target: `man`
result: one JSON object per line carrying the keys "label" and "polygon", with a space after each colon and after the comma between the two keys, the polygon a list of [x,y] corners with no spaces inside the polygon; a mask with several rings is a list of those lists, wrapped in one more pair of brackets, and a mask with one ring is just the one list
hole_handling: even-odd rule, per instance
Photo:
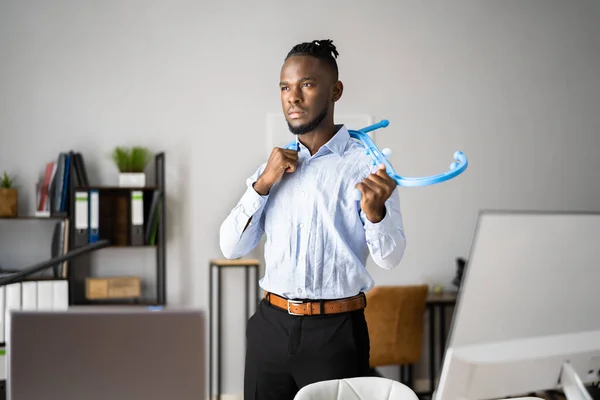
{"label": "man", "polygon": [[[248,179],[245,193],[223,223],[220,232],[220,248],[227,258],[240,258],[255,248],[262,236],[266,234],[265,253],[266,271],[259,284],[266,293],[256,313],[248,320],[244,399],[293,399],[299,388],[318,381],[368,375],[370,343],[364,312],[366,304],[364,293],[375,285],[365,266],[368,255],[382,268],[390,269],[398,265],[404,255],[405,239],[396,183],[380,168],[374,167],[363,146],[351,138],[345,125],[334,125],[334,105],[342,96],[343,84],[338,78],[337,51],[331,40],[320,40],[294,45],[286,58],[279,74],[282,106],[290,131],[296,136],[296,149],[274,148],[268,160]],[[363,195],[359,202],[352,194],[357,187]]]}

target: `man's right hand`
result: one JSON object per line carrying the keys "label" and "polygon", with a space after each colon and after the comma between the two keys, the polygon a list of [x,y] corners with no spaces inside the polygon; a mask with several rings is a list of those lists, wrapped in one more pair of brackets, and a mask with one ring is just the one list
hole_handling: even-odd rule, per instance
{"label": "man's right hand", "polygon": [[276,147],[272,151],[264,170],[255,183],[254,188],[256,192],[263,196],[268,194],[272,186],[280,181],[284,173],[293,173],[296,169],[298,158],[298,153],[296,150],[284,149]]}

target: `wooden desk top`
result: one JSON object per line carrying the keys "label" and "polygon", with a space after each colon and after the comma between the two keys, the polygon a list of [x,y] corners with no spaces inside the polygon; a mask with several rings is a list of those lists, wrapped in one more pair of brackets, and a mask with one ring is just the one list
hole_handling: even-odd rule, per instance
{"label": "wooden desk top", "polygon": [[211,265],[224,266],[256,266],[260,265],[260,261],[256,259],[232,259],[234,260],[226,259],[211,259],[210,262]]}
{"label": "wooden desk top", "polygon": [[456,303],[458,292],[443,292],[439,294],[433,293],[429,293],[427,299],[427,304],[431,305],[435,305],[452,304]]}

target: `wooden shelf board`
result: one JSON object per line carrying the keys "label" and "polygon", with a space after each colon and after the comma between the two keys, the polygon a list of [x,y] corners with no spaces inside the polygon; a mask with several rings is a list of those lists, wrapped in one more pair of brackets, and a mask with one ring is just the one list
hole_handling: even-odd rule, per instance
{"label": "wooden shelf board", "polygon": [[50,220],[57,221],[69,219],[68,218],[67,216],[38,216],[30,215],[28,216],[6,217],[0,217],[1,220]]}
{"label": "wooden shelf board", "polygon": [[150,307],[159,306],[156,302],[148,300],[134,301],[125,300],[121,299],[122,300],[86,300],[86,303],[82,304],[75,304],[68,307],[77,307],[79,308],[84,307],[97,307],[101,306],[108,307]]}
{"label": "wooden shelf board", "polygon": [[232,259],[234,260],[226,259],[211,259],[210,261],[211,265],[226,266],[249,266],[260,265],[260,261],[256,259]]}
{"label": "wooden shelf board", "polygon": [[98,185],[100,186],[91,186],[79,187],[75,187],[74,190],[96,190],[103,191],[101,190],[110,191],[128,191],[135,190],[148,191],[152,191],[160,189],[158,186],[133,187],[108,186],[104,186]]}
{"label": "wooden shelf board", "polygon": [[120,249],[133,248],[157,248],[158,245],[157,244],[153,245],[147,244],[149,245],[110,245],[106,248],[116,248]]}

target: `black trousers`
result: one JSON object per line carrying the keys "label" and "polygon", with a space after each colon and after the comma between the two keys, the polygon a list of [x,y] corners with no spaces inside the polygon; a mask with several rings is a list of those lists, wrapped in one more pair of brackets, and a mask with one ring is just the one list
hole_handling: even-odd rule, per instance
{"label": "black trousers", "polygon": [[292,400],[299,389],[306,385],[319,381],[371,375],[369,363],[370,342],[364,310],[335,314],[308,316],[294,316],[262,299],[256,312],[248,321],[246,334],[247,348],[245,363],[244,400]]}

